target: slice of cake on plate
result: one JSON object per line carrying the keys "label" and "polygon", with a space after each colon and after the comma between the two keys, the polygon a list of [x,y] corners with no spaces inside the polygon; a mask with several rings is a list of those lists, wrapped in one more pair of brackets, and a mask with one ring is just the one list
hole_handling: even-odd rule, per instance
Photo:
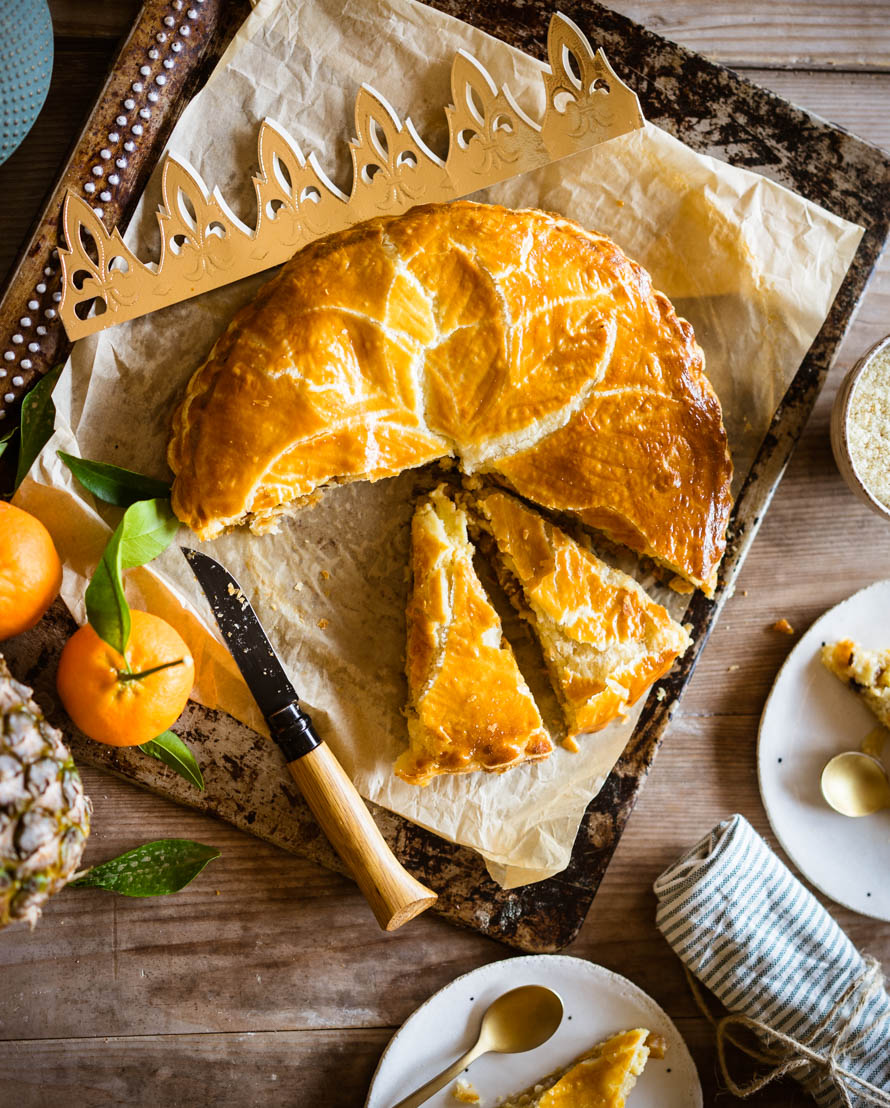
{"label": "slice of cake on plate", "polygon": [[396,760],[395,773],[410,784],[425,785],[436,775],[477,771],[500,772],[520,763],[548,757],[553,746],[510,647],[503,638],[501,623],[473,567],[473,550],[468,540],[466,513],[439,487],[417,507],[412,524],[413,589],[407,610],[407,674],[410,697],[408,709],[409,748]]}
{"label": "slice of cake on plate", "polygon": [[523,1092],[507,1098],[499,1108],[624,1108],[627,1097],[645,1066],[651,1050],[647,1042],[650,1034],[647,1029],[637,1028],[614,1035],[566,1067],[541,1079]]}
{"label": "slice of cake on plate", "polygon": [[824,644],[820,653],[822,663],[845,684],[856,693],[884,726],[890,728],[890,649],[882,651],[869,650],[848,639]]}
{"label": "slice of cake on plate", "polygon": [[491,540],[483,545],[492,554],[499,579],[519,612],[530,624],[540,642],[550,675],[566,718],[569,736],[598,730],[626,711],[684,653],[691,641],[687,632],[628,575],[613,569],[535,511],[507,493],[494,490],[478,493],[474,502],[474,523]]}

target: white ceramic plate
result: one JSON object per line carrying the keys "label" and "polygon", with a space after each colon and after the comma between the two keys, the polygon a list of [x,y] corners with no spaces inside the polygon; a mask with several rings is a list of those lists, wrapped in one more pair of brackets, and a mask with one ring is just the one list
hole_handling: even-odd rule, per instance
{"label": "white ceramic plate", "polygon": [[[543,955],[513,958],[491,963],[454,980],[414,1012],[392,1039],[382,1056],[371,1085],[366,1108],[389,1108],[449,1065],[473,1044],[484,1012],[495,998],[507,991],[530,983],[549,986],[561,996],[564,1006],[563,1022],[551,1040],[534,1050],[520,1055],[486,1055],[475,1061],[464,1076],[482,1098],[480,1108],[493,1108],[498,1098],[521,1091],[540,1078],[566,1064],[599,1041],[622,1030],[642,1026],[663,1036],[668,1045],[664,1060],[650,1059],[629,1100],[629,1108],[702,1108],[702,1094],[695,1066],[680,1034],[665,1012],[643,991],[624,978],[590,962],[571,957]],[[430,1108],[456,1108],[452,1083],[427,1102]]]}
{"label": "white ceramic plate", "polygon": [[[782,846],[804,876],[831,899],[865,915],[890,922],[890,884],[885,877],[890,871],[890,809],[854,820],[834,812],[823,799],[820,789],[821,770],[830,758],[845,750],[857,750],[863,738],[876,727],[877,721],[857,697],[824,667],[818,657],[821,644],[849,637],[871,650],[890,646],[890,582],[885,579],[858,592],[821,616],[797,643],[778,674],[761,719],[758,747],[758,771],[761,794],[771,826]],[[890,743],[884,743],[884,757],[890,753]]]}

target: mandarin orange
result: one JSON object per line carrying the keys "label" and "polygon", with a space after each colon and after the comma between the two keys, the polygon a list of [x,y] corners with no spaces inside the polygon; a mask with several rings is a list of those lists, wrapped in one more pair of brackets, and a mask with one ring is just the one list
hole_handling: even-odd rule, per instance
{"label": "mandarin orange", "polygon": [[4,640],[28,629],[36,624],[58,594],[62,578],[62,566],[49,532],[37,518],[16,506],[0,501],[0,640]]}
{"label": "mandarin orange", "polygon": [[160,617],[134,609],[131,613],[131,630],[124,657],[100,638],[90,625],[82,626],[67,642],[60,659],[57,676],[57,688],[64,707],[75,724],[90,738],[114,746],[140,745],[154,738],[171,726],[183,711],[194,683],[194,663],[187,645],[174,628]]}

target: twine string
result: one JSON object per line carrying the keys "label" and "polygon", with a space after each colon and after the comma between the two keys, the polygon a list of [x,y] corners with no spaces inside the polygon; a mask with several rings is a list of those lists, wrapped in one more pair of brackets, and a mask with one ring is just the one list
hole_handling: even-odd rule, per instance
{"label": "twine string", "polygon": [[[888,1012],[882,1013],[862,1029],[853,1031],[869,1002],[883,987],[883,975],[880,963],[872,956],[865,956],[865,967],[849,984],[839,999],[805,1038],[798,1040],[761,1021],[739,1013],[731,1013],[718,1019],[711,1013],[698,982],[688,968],[684,967],[692,994],[702,1014],[715,1029],[720,1073],[727,1087],[737,1098],[746,1099],[781,1077],[788,1075],[798,1076],[800,1070],[822,1071],[841,1095],[844,1108],[854,1108],[853,1095],[868,1105],[890,1108],[890,1093],[876,1086],[842,1064],[839,1059],[862,1044],[877,1026],[888,1019]],[[770,1068],[741,1085],[734,1080],[729,1070],[726,1054],[727,1043]],[[844,1019],[827,1052],[815,1045],[841,1015],[846,1005],[852,1003],[850,1014]],[[732,1032],[736,1028],[744,1028],[767,1040],[763,1049],[741,1039]]]}

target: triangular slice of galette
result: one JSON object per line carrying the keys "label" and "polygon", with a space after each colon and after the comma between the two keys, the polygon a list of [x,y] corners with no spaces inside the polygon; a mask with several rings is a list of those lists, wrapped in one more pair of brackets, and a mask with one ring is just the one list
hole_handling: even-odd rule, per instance
{"label": "triangular slice of galette", "polygon": [[515,765],[548,757],[553,748],[533,698],[518,667],[512,649],[504,639],[500,621],[473,567],[473,550],[468,540],[466,515],[441,486],[419,504],[412,521],[412,553],[413,587],[407,610],[407,674],[410,696],[408,708],[409,749],[396,760],[395,773],[409,783],[425,786],[435,775],[476,771],[499,772]]}
{"label": "triangular slice of galette", "polygon": [[650,1036],[649,1030],[638,1028],[619,1033],[598,1045],[564,1069],[541,1079],[531,1088],[503,1102],[502,1108],[568,1108],[625,1108],[626,1098],[646,1065],[650,1052],[647,1042]]}
{"label": "triangular slice of galette", "polygon": [[566,719],[569,737],[598,730],[620,715],[666,672],[691,641],[687,632],[628,575],[610,567],[542,516],[512,496],[496,489],[479,493],[473,500],[474,529],[479,531],[484,553],[491,555],[501,583],[517,610],[530,624],[539,642]]}

